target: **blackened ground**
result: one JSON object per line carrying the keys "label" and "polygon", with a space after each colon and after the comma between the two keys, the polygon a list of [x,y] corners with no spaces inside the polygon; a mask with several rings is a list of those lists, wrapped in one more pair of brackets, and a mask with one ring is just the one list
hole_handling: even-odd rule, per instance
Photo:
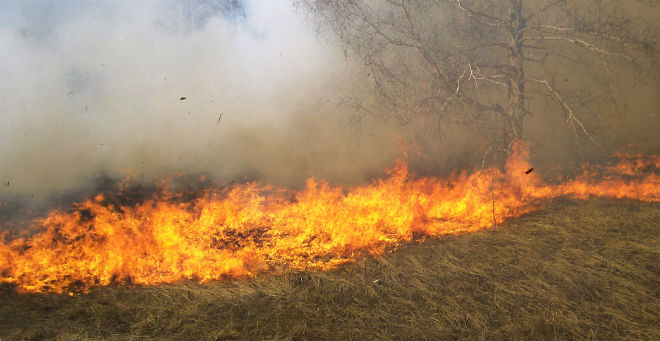
{"label": "blackened ground", "polygon": [[263,276],[254,279],[198,285],[193,283],[152,287],[102,287],[74,297],[51,294],[17,294],[9,284],[0,287],[0,339],[379,339],[595,339],[600,340],[627,339],[656,340],[660,338],[660,225],[658,203],[597,199],[587,200],[559,199],[546,203],[536,212],[486,231],[427,240],[401,246],[395,251],[379,257],[369,257],[330,272],[289,273]]}
{"label": "blackened ground", "polygon": [[[207,176],[181,174],[164,178],[157,182],[147,183],[127,178],[117,178],[102,174],[94,179],[91,185],[74,190],[49,193],[46,199],[35,199],[33,195],[25,193],[10,195],[0,193],[0,226],[4,232],[8,232],[10,237],[29,229],[31,220],[44,217],[50,211],[55,209],[68,210],[76,210],[76,203],[93,198],[99,194],[103,195],[102,204],[121,212],[123,206],[132,207],[143,203],[155,197],[162,198],[167,194],[171,200],[178,203],[191,202],[205,195],[209,192],[222,193],[231,187],[233,183],[220,183]],[[236,179],[243,183],[254,180],[246,177]],[[81,217],[86,218],[91,218],[88,212],[81,211]]]}

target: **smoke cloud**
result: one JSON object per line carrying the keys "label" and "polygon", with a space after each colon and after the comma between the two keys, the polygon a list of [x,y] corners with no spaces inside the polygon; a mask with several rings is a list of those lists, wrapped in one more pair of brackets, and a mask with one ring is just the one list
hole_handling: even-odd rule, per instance
{"label": "smoke cloud", "polygon": [[[0,93],[3,101],[0,114],[0,204],[21,197],[36,202],[49,202],[54,194],[89,189],[100,173],[115,177],[137,173],[145,182],[174,173],[207,174],[221,182],[257,180],[276,185],[299,187],[312,176],[353,185],[383,174],[382,170],[401,154],[397,137],[407,128],[410,155],[418,157],[410,166],[421,175],[482,164],[483,144],[466,128],[449,127],[433,118],[413,122],[402,128],[401,122],[377,116],[360,116],[344,102],[348,94],[373,100],[373,93],[365,84],[369,78],[358,58],[352,58],[329,36],[319,36],[306,16],[287,1],[232,1],[239,7],[234,12],[208,6],[212,1],[54,1],[28,2],[13,0],[0,2]],[[614,147],[634,142],[655,153],[660,143],[657,86],[655,82],[649,86],[622,89],[620,115],[609,115],[599,121],[603,137]],[[572,137],[555,115],[536,115],[525,125],[538,156],[536,165],[540,172],[562,162],[574,160]],[[534,108],[541,113],[547,108]]]}
{"label": "smoke cloud", "polygon": [[149,2],[31,2],[11,1],[0,5],[0,70],[3,104],[0,119],[0,174],[2,195],[27,194],[47,199],[49,193],[85,187],[100,173],[116,176],[138,173],[147,179],[177,172],[204,173],[226,182],[243,177],[288,186],[299,186],[306,177],[313,176],[357,182],[380,172],[398,153],[395,133],[384,126],[367,128],[368,139],[357,138],[348,128],[355,125],[346,109],[338,104],[355,71],[338,48],[318,36],[304,17],[285,1],[250,1],[233,17],[219,11],[207,15],[202,22],[192,23],[177,3]]}

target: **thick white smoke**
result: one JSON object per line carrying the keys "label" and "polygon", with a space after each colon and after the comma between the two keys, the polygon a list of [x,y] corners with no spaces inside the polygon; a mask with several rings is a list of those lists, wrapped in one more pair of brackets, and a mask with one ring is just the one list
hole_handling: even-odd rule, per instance
{"label": "thick white smoke", "polygon": [[3,193],[47,193],[84,186],[100,172],[119,175],[123,172],[137,172],[146,176],[158,176],[174,172],[207,173],[226,181],[245,174],[288,186],[311,176],[359,178],[369,172],[377,172],[397,153],[395,137],[389,132],[372,132],[369,141],[354,139],[346,128],[349,115],[337,105],[354,71],[337,48],[317,36],[303,15],[285,1],[256,1],[245,4],[245,16],[230,19],[218,11],[189,28],[179,4],[160,1],[58,2],[31,3],[16,1],[0,5],[0,75],[0,91],[3,101],[0,117],[0,177]]}

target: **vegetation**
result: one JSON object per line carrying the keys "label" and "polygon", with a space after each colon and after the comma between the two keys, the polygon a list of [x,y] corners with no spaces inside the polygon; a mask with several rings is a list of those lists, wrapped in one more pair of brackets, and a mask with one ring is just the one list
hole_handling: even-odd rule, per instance
{"label": "vegetation", "polygon": [[330,272],[288,273],[261,276],[257,278],[206,284],[185,283],[152,287],[122,286],[96,288],[89,293],[75,296],[48,294],[20,294],[6,284],[0,290],[0,339],[210,339],[563,339],[646,339],[660,339],[660,226],[658,222],[658,204],[633,201],[597,199],[586,200],[560,199],[547,203],[538,211],[487,231],[423,240],[402,246],[382,256],[369,257]]}

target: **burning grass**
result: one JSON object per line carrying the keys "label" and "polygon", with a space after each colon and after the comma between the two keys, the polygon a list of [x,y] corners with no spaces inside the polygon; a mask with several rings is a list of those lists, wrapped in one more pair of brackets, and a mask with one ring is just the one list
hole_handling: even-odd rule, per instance
{"label": "burning grass", "polygon": [[432,237],[482,230],[535,210],[541,201],[564,195],[582,198],[596,196],[657,201],[660,187],[659,162],[657,158],[640,156],[628,158],[613,166],[584,168],[584,174],[557,184],[546,184],[531,170],[525,149],[518,145],[503,169],[497,167],[455,174],[447,179],[415,177],[409,174],[405,162],[398,162],[387,177],[368,185],[346,189],[309,178],[306,189],[296,192],[275,189],[253,183],[239,185],[223,190],[214,189],[199,193],[192,199],[166,190],[154,192],[153,196],[131,205],[115,202],[102,194],[75,204],[72,210],[56,210],[33,222],[34,234],[11,240],[0,240],[0,282],[14,283],[19,290],[29,292],[85,292],[92,287],[121,283],[155,285],[193,279],[203,283],[216,280],[252,277],[265,272],[327,270],[367,255],[380,255],[388,249],[422,236]]}
{"label": "burning grass", "polygon": [[218,282],[201,285],[191,282],[158,286],[114,285],[94,288],[88,293],[71,297],[65,294],[17,293],[13,284],[5,284],[0,291],[0,339],[403,339],[660,339],[660,227],[657,203],[608,199],[577,200],[563,197],[542,204],[537,211],[490,229],[466,234],[442,236],[404,244],[395,251],[376,257],[366,256],[330,271],[286,271],[279,275]]}

